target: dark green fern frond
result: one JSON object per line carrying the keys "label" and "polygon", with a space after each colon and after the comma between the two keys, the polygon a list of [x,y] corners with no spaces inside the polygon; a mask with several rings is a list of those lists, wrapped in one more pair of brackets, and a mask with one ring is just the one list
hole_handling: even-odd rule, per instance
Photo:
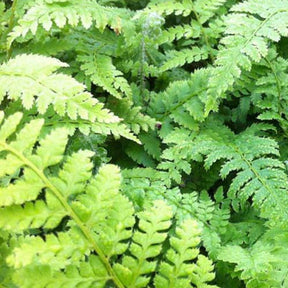
{"label": "dark green fern frond", "polygon": [[147,132],[150,130],[154,130],[155,128],[156,120],[141,111],[142,110],[140,106],[134,106],[132,101],[131,101],[127,99],[121,99],[120,101],[115,99],[111,99],[107,104],[107,106],[113,113],[121,118],[125,123],[134,133],[139,134],[141,130]]}
{"label": "dark green fern frond", "polygon": [[166,124],[165,123],[173,121],[186,128],[197,131],[199,123],[204,120],[204,105],[203,103],[206,96],[207,78],[208,70],[198,70],[191,75],[192,76],[188,80],[172,82],[164,92],[151,96],[151,102],[149,106],[150,114],[155,115],[156,119],[164,123],[162,131],[166,131],[165,134],[170,130],[169,128],[165,129]]}
{"label": "dark green fern frond", "polygon": [[211,126],[204,130],[202,135],[196,142],[193,150],[197,153],[206,155],[205,162],[206,169],[209,169],[216,161],[225,160],[221,167],[220,174],[224,180],[232,171],[237,173],[230,185],[228,194],[234,204],[234,208],[238,210],[238,205],[242,205],[252,197],[254,206],[260,209],[262,217],[271,219],[271,225],[276,225],[280,219],[287,219],[287,215],[285,207],[288,200],[287,195],[287,176],[285,172],[284,164],[276,158],[279,154],[278,145],[273,139],[257,135],[258,131],[261,131],[262,127],[257,128],[257,125],[253,126],[240,134],[236,135],[227,129],[222,128],[222,133],[218,133],[216,127],[213,123]]}

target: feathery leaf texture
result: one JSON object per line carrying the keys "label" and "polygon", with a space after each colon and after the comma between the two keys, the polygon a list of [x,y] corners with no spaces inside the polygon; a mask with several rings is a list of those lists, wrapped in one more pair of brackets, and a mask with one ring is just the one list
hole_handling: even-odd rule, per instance
{"label": "feathery leaf texture", "polygon": [[225,98],[224,93],[232,87],[237,79],[241,76],[241,71],[246,70],[250,71],[253,64],[258,62],[268,54],[268,42],[278,42],[280,38],[288,35],[288,2],[285,0],[277,1],[269,0],[264,2],[259,0],[250,0],[233,6],[232,11],[226,18],[226,36],[221,41],[222,47],[217,56],[216,65],[209,79],[208,92],[209,96],[206,103],[206,113],[217,108],[219,98]]}
{"label": "feathery leaf texture", "polygon": [[[107,110],[102,109],[103,105],[93,98],[91,94],[85,90],[85,86],[69,76],[62,73],[54,73],[60,68],[69,66],[55,58],[38,55],[28,55],[24,54],[16,57],[8,62],[1,65],[0,70],[0,80],[1,88],[0,93],[2,102],[5,95],[8,94],[9,99],[16,100],[20,98],[25,109],[30,109],[35,103],[41,115],[46,112],[50,104],[53,104],[54,111],[61,116],[67,115],[72,119],[81,118],[92,122],[96,120],[103,122],[119,122],[118,118],[112,114],[109,114]],[[19,85],[13,85],[13,83],[19,83]]]}
{"label": "feathery leaf texture", "polygon": [[219,257],[220,260],[235,264],[235,272],[240,273],[240,277],[245,283],[247,288],[264,287],[266,288],[273,287],[281,288],[286,286],[288,279],[287,275],[288,267],[286,259],[287,251],[285,244],[287,240],[287,229],[278,229],[276,228],[266,232],[252,247],[243,247],[236,245],[230,245],[222,247]]}
{"label": "feathery leaf texture", "polygon": [[232,181],[229,189],[228,194],[232,201],[234,208],[238,211],[238,205],[243,205],[252,196],[254,206],[261,210],[262,217],[271,219],[271,225],[277,225],[279,221],[287,219],[286,205],[288,200],[287,195],[287,177],[283,163],[276,158],[279,154],[278,145],[273,139],[256,135],[262,130],[267,128],[265,126],[257,125],[252,126],[241,133],[236,135],[228,129],[223,126],[221,130],[212,122],[203,132],[195,142],[191,153],[206,155],[205,162],[205,168],[208,169],[216,162],[223,159],[224,163],[221,166],[220,175],[224,180],[231,172],[236,172],[236,175]]}
{"label": "feathery leaf texture", "polygon": [[[119,193],[121,178],[119,168],[113,165],[101,166],[96,176],[92,176],[91,151],[80,151],[64,157],[65,148],[68,140],[69,130],[64,128],[57,128],[43,138],[39,138],[44,121],[38,118],[25,124],[22,129],[17,128],[23,115],[19,112],[6,118],[1,112],[0,144],[1,158],[1,176],[11,175],[13,180],[0,190],[0,227],[7,231],[18,231],[22,238],[7,258],[7,263],[18,271],[14,274],[14,281],[22,287],[30,287],[34,278],[24,279],[18,275],[28,275],[35,266],[35,262],[39,265],[35,272],[43,287],[61,287],[63,282],[70,276],[77,282],[97,283],[102,288],[110,278],[119,287],[146,287],[156,269],[156,260],[151,261],[161,253],[173,215],[172,209],[162,201],[155,202],[154,206],[137,214],[138,225],[132,230],[135,224],[134,208],[127,198]],[[178,235],[185,243],[197,235],[185,230]],[[213,279],[205,274],[198,275],[196,271],[195,281],[209,281]],[[46,229],[45,238],[32,232],[40,228]],[[51,233],[58,225],[66,225],[63,232]],[[117,255],[122,255],[120,262],[111,264],[110,260]],[[92,276],[82,275],[83,267],[90,269]],[[54,277],[61,277],[57,285]],[[101,269],[96,273],[92,273],[93,269]],[[68,217],[68,221],[64,224],[63,219]],[[130,254],[124,255],[128,248]],[[208,264],[207,273],[211,270]],[[40,276],[46,270],[47,274]]]}
{"label": "feathery leaf texture", "polygon": [[123,94],[129,98],[132,96],[132,92],[127,80],[123,77],[123,73],[116,69],[112,62],[112,60],[109,56],[99,54],[92,56],[80,56],[76,59],[80,62],[83,63],[80,67],[86,75],[90,77],[91,81],[96,85],[101,87],[115,97],[121,99]]}
{"label": "feathery leaf texture", "polygon": [[197,247],[200,241],[200,236],[201,231],[198,227],[197,223],[193,220],[189,219],[184,221],[180,226],[176,228],[175,236],[170,238],[170,242],[171,248],[167,251],[166,256],[167,261],[161,261],[159,269],[159,274],[154,278],[155,288],[168,287],[191,287],[192,282],[197,287],[217,288],[217,285],[210,285],[206,283],[212,281],[215,276],[213,272],[213,266],[211,261],[203,255],[200,255],[196,263],[190,262],[198,256],[199,250]]}
{"label": "feathery leaf texture", "polygon": [[[25,109],[31,109],[35,104],[39,113],[43,114],[52,106],[54,111],[61,117],[60,121],[64,122],[65,115],[69,120],[67,122],[72,124],[77,123],[75,128],[85,129],[84,124],[91,126],[91,130],[97,133],[107,131],[105,134],[110,134],[110,131],[115,132],[115,136],[123,135],[125,137],[139,143],[139,141],[124,125],[119,123],[121,119],[106,109],[103,108],[103,104],[93,97],[89,92],[85,91],[85,86],[69,76],[62,73],[56,73],[55,71],[62,67],[66,67],[68,65],[54,58],[38,55],[32,55],[22,54],[0,66],[0,102],[4,101],[4,97],[8,94],[8,98],[14,101],[21,99],[22,104]],[[17,86],[13,83],[19,83]],[[79,120],[79,128],[77,126]]]}
{"label": "feathery leaf texture", "polygon": [[288,200],[287,195],[287,177],[284,164],[276,158],[279,156],[279,148],[276,142],[270,138],[256,135],[262,130],[272,127],[270,126],[256,125],[252,126],[239,134],[235,134],[222,124],[217,123],[217,121],[211,119],[210,121],[203,124],[199,133],[189,133],[183,129],[179,129],[169,134],[165,142],[173,144],[170,148],[166,149],[161,157],[166,160],[159,165],[159,168],[168,170],[170,176],[178,182],[180,182],[182,177],[181,172],[183,171],[188,175],[191,170],[191,163],[194,161],[202,161],[202,155],[206,156],[204,162],[204,166],[207,170],[212,167],[214,163],[224,160],[221,164],[220,175],[223,180],[232,173],[235,174],[228,191],[228,195],[232,202],[233,207],[237,211],[252,197],[254,206],[260,209],[263,218],[268,218],[272,226],[281,223],[280,218],[285,222],[287,218],[287,213],[285,208]]}
{"label": "feathery leaf texture", "polygon": [[[112,0],[25,0],[21,1],[0,1],[0,106],[0,173],[0,287],[30,288],[95,287],[140,288],[215,287],[279,288],[288,287],[287,175],[288,161],[288,100],[287,95],[288,0],[150,0],[146,1]],[[212,260],[216,263],[215,274]]]}
{"label": "feathery leaf texture", "polygon": [[27,11],[23,17],[14,28],[9,37],[9,46],[16,39],[19,37],[25,37],[28,32],[30,32],[35,35],[39,26],[43,27],[46,31],[51,31],[53,24],[62,29],[67,24],[75,27],[80,24],[87,29],[91,27],[93,23],[99,30],[103,31],[108,25],[116,31],[121,31],[124,22],[128,19],[131,13],[128,9],[112,8],[99,5],[95,0],[69,0],[61,1],[37,0],[33,4]]}

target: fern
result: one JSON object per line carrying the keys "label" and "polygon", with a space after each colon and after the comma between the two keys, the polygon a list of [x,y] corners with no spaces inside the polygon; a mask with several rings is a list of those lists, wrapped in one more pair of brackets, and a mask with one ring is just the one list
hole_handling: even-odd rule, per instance
{"label": "fern", "polygon": [[185,81],[176,81],[171,83],[164,92],[160,93],[151,99],[151,103],[149,108],[154,112],[152,112],[166,127],[165,123],[173,121],[180,124],[182,126],[194,130],[198,130],[198,122],[204,121],[204,103],[206,86],[207,84],[206,79],[208,71],[206,70],[199,70],[191,75],[191,78]]}
{"label": "fern", "polygon": [[[103,117],[97,110],[102,109],[101,104],[97,105],[97,101],[92,98],[90,94],[84,91],[84,86],[77,82],[72,78],[63,74],[52,73],[61,67],[68,66],[56,59],[35,55],[21,55],[1,66],[1,101],[3,101],[3,97],[8,93],[10,99],[15,100],[21,98],[24,108],[28,109],[32,108],[35,103],[40,114],[44,114],[52,102],[56,113],[62,116],[68,115],[71,119],[75,119],[79,116],[83,119],[93,121],[98,118],[101,122],[109,121],[108,114],[104,112]],[[23,86],[17,86],[11,84],[18,80]],[[117,121],[117,119],[110,116],[111,122]],[[99,116],[97,118],[95,111],[97,111]],[[38,96],[36,102],[34,96]],[[29,76],[33,73],[33,77]]]}
{"label": "fern", "polygon": [[102,6],[93,0],[89,1],[76,1],[72,0],[66,1],[55,1],[39,0],[34,3],[32,7],[28,10],[20,21],[18,26],[16,26],[10,34],[9,41],[10,44],[17,38],[21,36],[25,37],[28,32],[30,32],[35,35],[39,26],[41,26],[48,31],[51,29],[53,24],[61,28],[62,28],[68,23],[73,26],[77,26],[79,22],[87,29],[94,23],[98,29],[103,30],[108,25],[114,29],[121,31],[122,26],[122,22],[127,16],[127,11],[119,9],[112,9],[108,7]]}
{"label": "fern", "polygon": [[[204,286],[207,287],[218,287],[214,285],[211,285],[204,283],[213,280],[214,276],[212,272],[213,268],[210,261],[204,256],[199,256],[197,263],[186,264],[195,258],[199,252],[199,250],[194,248],[196,247],[200,240],[198,236],[200,232],[197,228],[197,224],[190,220],[183,222],[181,226],[176,229],[176,235],[170,239],[171,247],[167,252],[167,261],[160,263],[160,274],[155,277],[155,287],[191,287],[191,282],[198,287]],[[191,228],[191,236],[187,238],[185,236]],[[183,277],[187,277],[189,279],[183,279]]]}
{"label": "fern", "polygon": [[0,3],[0,152],[0,287],[120,287],[215,287],[230,288],[287,287],[287,163],[288,159],[287,90],[287,1],[185,0],[98,0],[81,1],[71,0],[5,0]]}
{"label": "fern", "polygon": [[[129,99],[133,95],[130,87],[125,78],[122,77],[122,73],[116,69],[113,65],[110,57],[103,55],[95,55],[94,57],[88,56],[79,57],[78,60],[83,63],[81,66],[81,68],[87,76],[90,76],[93,83],[102,87],[106,90],[112,95],[117,98],[122,98],[122,93],[126,95]],[[111,73],[109,76],[106,71],[110,71]],[[119,94],[118,90],[122,91]]]}
{"label": "fern", "polygon": [[125,284],[126,287],[147,287],[150,280],[146,275],[155,271],[157,262],[151,260],[159,255],[161,251],[161,246],[168,234],[162,231],[168,230],[171,224],[172,213],[171,209],[167,209],[167,206],[163,205],[163,202],[159,202],[153,207],[151,211],[143,212],[139,214],[140,221],[139,222],[139,227],[140,231],[135,232],[132,239],[132,243],[129,249],[131,253],[131,256],[124,256],[121,262],[114,265],[116,272]]}
{"label": "fern", "polygon": [[[287,13],[285,1],[267,1],[264,3],[260,1],[246,1],[232,7],[233,13],[227,17],[226,22],[227,29],[226,32],[226,37],[222,39],[223,48],[219,52],[217,57],[216,66],[209,80],[209,96],[206,105],[206,112],[217,109],[217,102],[220,97],[225,97],[223,94],[232,87],[235,82],[241,75],[241,71],[246,70],[250,71],[253,64],[258,62],[268,54],[268,41],[279,41],[282,36],[287,36]],[[245,29],[243,29],[243,23],[245,23]]]}
{"label": "fern", "polygon": [[280,236],[275,239],[275,237],[280,231],[276,229],[272,229],[272,231],[267,232],[253,247],[243,248],[239,246],[227,246],[223,248],[218,258],[234,264],[236,264],[235,271],[240,274],[240,278],[244,280],[247,287],[284,287],[287,283],[287,264],[282,255],[287,255],[287,250],[284,244],[287,240],[287,230],[281,231]]}
{"label": "fern", "polygon": [[201,60],[205,60],[208,58],[208,54],[206,50],[202,51],[197,46],[193,49],[186,50],[184,49],[180,51],[171,51],[167,56],[167,60],[161,68],[161,72],[180,66],[182,66],[187,63],[196,62],[200,61]]}
{"label": "fern", "polygon": [[[26,55],[24,54],[13,59],[1,66],[0,75],[0,81],[1,87],[0,94],[1,96],[0,101],[3,101],[5,95],[8,93],[8,98],[14,101],[20,99],[24,108],[29,109],[35,105],[40,114],[44,114],[52,103],[53,109],[61,117],[65,116],[74,121],[80,118],[80,128],[82,120],[86,120],[86,124],[91,125],[97,120],[98,128],[91,129],[97,132],[105,132],[105,125],[109,130],[116,131],[116,136],[123,134],[129,138],[138,141],[135,137],[127,131],[124,127],[117,131],[117,129],[109,128],[108,123],[117,123],[120,119],[111,113],[107,109],[103,109],[103,104],[99,103],[96,99],[91,97],[92,95],[84,90],[85,86],[75,80],[67,75],[59,73],[52,73],[61,67],[66,67],[67,65],[55,59],[38,55]],[[14,81],[21,81],[21,85],[17,86],[13,85]],[[103,123],[103,130],[99,123]]]}
{"label": "fern", "polygon": [[[228,228],[230,215],[229,208],[230,203],[226,201],[223,201],[223,191],[219,190],[216,194],[218,200],[218,204],[211,200],[206,192],[199,193],[195,192],[182,194],[179,187],[171,188],[171,180],[168,173],[162,172],[155,173],[152,168],[144,168],[146,169],[123,170],[124,181],[122,189],[124,193],[141,209],[156,199],[164,200],[174,209],[176,218],[181,222],[185,219],[193,218],[202,225],[202,237],[204,246],[208,250],[211,257],[215,256],[218,252],[219,247],[221,247],[222,237],[227,231]],[[229,228],[232,229],[231,225]]]}
{"label": "fern", "polygon": [[[235,209],[250,197],[252,196],[256,207],[261,209],[261,215],[265,218],[270,218],[274,224],[277,224],[279,217],[286,219],[285,205],[286,197],[286,177],[283,164],[272,156],[279,156],[278,148],[276,142],[268,138],[257,136],[258,129],[262,130],[260,125],[260,127],[255,126],[236,136],[228,130],[224,133],[219,135],[213,133],[213,124],[208,129],[211,136],[202,140],[200,135],[200,142],[195,145],[195,150],[207,156],[205,160],[205,166],[208,170],[217,160],[226,159],[225,163],[221,166],[220,174],[222,178],[226,178],[232,171],[237,171],[237,174],[231,183],[228,194],[234,202]],[[223,133],[226,130],[222,129]]]}

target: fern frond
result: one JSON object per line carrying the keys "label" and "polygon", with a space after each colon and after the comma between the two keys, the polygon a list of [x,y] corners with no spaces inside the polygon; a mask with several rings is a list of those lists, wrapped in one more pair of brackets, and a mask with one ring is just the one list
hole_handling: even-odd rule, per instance
{"label": "fern frond", "polygon": [[93,285],[97,287],[105,287],[105,285],[110,279],[104,266],[96,255],[91,255],[87,257],[89,261],[81,262],[79,266],[73,265],[68,265],[66,269],[61,272],[53,270],[49,265],[32,264],[27,266],[23,269],[19,269],[13,276],[14,283],[16,283],[20,287],[27,288],[32,286],[36,288],[61,287],[74,288],[77,284],[86,287]]}
{"label": "fern frond", "polygon": [[281,229],[272,229],[268,231],[255,243],[249,247],[243,247],[236,245],[231,245],[223,247],[221,252],[219,255],[219,259],[233,264],[235,272],[240,276],[238,277],[245,282],[245,286],[249,288],[260,287],[275,287],[279,288],[284,287],[288,283],[288,279],[287,275],[288,267],[286,259],[287,252],[287,248],[285,244],[287,240],[287,229]]}
{"label": "fern frond", "polygon": [[80,56],[76,59],[83,64],[80,67],[88,77],[90,77],[92,83],[101,87],[108,92],[113,96],[121,100],[123,94],[129,98],[133,95],[130,87],[127,81],[123,76],[122,72],[116,69],[112,62],[112,59],[108,56],[101,54],[94,54],[94,56]]}
{"label": "fern frond", "polygon": [[[15,180],[4,187],[0,215],[11,217],[6,221],[0,221],[2,229],[17,231],[24,236],[19,238],[18,244],[7,258],[7,263],[16,270],[14,281],[25,287],[29,287],[33,278],[24,280],[18,275],[28,275],[36,262],[39,266],[38,271],[47,271],[48,275],[39,276],[42,287],[48,287],[54,283],[59,288],[71,272],[76,281],[92,284],[97,280],[100,288],[110,279],[118,287],[146,287],[157,268],[156,258],[161,252],[173,215],[172,208],[162,201],[155,202],[153,207],[138,213],[138,221],[136,226],[133,206],[126,197],[119,193],[121,179],[119,167],[111,165],[101,166],[96,177],[92,176],[92,166],[89,160],[93,154],[89,151],[80,151],[64,158],[64,152],[68,140],[69,130],[64,128],[53,129],[50,134],[41,136],[43,121],[36,119],[17,128],[21,120],[21,113],[16,113],[4,121],[0,129],[0,136],[1,160],[3,164],[2,175],[14,175]],[[95,273],[95,278],[82,275],[82,269],[83,265],[89,269],[91,256],[95,265],[91,271],[100,267],[99,273]],[[201,281],[206,282],[208,267],[202,275],[195,271]],[[48,233],[57,228],[60,222],[65,226],[62,232]],[[45,238],[37,233],[37,228],[44,228]],[[21,187],[16,189],[16,198],[11,190],[21,183]],[[180,233],[185,238],[188,231],[184,231]],[[54,277],[59,277],[58,285],[54,281]],[[114,259],[122,254],[120,262]],[[1,118],[3,122],[4,117],[2,112]],[[23,193],[19,196],[18,189]],[[69,220],[63,222],[64,217]],[[15,174],[19,169],[21,173]]]}
{"label": "fern frond", "polygon": [[[49,126],[53,123],[57,126],[65,126],[72,129],[78,128],[87,133],[91,130],[97,133],[109,134],[114,133],[115,137],[123,136],[139,143],[139,141],[127,128],[124,124],[119,123],[120,119],[107,110],[103,108],[103,104],[93,97],[89,92],[85,91],[85,86],[68,75],[54,72],[61,67],[67,67],[67,64],[61,62],[57,59],[38,55],[29,55],[23,54],[0,66],[0,102],[4,101],[4,97],[8,94],[8,98],[14,101],[20,100],[25,109],[30,109],[36,106],[39,113],[43,114],[47,111],[49,115],[48,120],[45,124]],[[18,85],[14,85],[15,81],[21,83]],[[53,114],[57,113],[59,117]]]}
{"label": "fern frond", "polygon": [[171,43],[175,40],[178,40],[182,38],[186,39],[193,38],[198,38],[200,35],[200,29],[196,29],[196,28],[190,25],[186,24],[187,25],[178,25],[173,27],[167,28],[168,29],[162,31],[162,32],[156,40],[158,45],[161,45],[165,43]]}
{"label": "fern frond", "polygon": [[114,265],[114,268],[119,277],[127,287],[147,287],[150,280],[151,274],[156,268],[157,263],[154,259],[160,254],[162,248],[162,244],[165,240],[167,236],[167,231],[171,225],[171,219],[173,215],[171,208],[162,201],[157,201],[150,211],[146,211],[138,213],[139,219],[139,231],[135,232],[132,239],[132,243],[129,249],[131,253],[131,256],[124,256],[121,262]]}
{"label": "fern frond", "polygon": [[254,206],[261,210],[261,217],[271,219],[271,225],[276,225],[280,219],[287,219],[287,213],[285,207],[288,201],[287,194],[287,177],[284,170],[285,168],[282,162],[274,158],[279,155],[278,146],[276,142],[270,138],[257,136],[258,131],[261,130],[261,125],[258,130],[257,125],[252,126],[245,131],[237,135],[234,134],[226,128],[222,127],[222,133],[218,134],[215,124],[211,124],[210,128],[203,133],[203,140],[195,143],[195,148],[194,152],[206,155],[205,164],[206,169],[210,168],[215,162],[222,159],[226,162],[221,166],[220,175],[224,180],[233,170],[237,173],[230,186],[228,193],[234,203],[234,207],[237,211],[237,205],[243,205],[252,196]]}
{"label": "fern frond", "polygon": [[160,71],[163,72],[183,65],[186,64],[193,62],[197,62],[202,60],[206,60],[208,57],[208,51],[207,51],[204,46],[204,49],[200,49],[199,47],[194,47],[191,49],[183,49],[180,51],[169,51],[166,56],[167,58],[163,65],[160,67]]}
{"label": "fern frond", "polygon": [[152,11],[155,13],[166,15],[174,14],[179,15],[188,16],[191,12],[193,8],[192,0],[182,1],[173,0],[170,0],[161,2],[155,1],[148,4],[144,10],[139,13],[148,13],[148,11]]}
{"label": "fern frond", "polygon": [[[89,249],[89,242],[85,241],[79,241],[79,235],[77,235],[76,231],[70,231],[70,233],[47,234],[44,241],[41,237],[28,236],[23,240],[23,244],[14,249],[12,253],[6,260],[9,265],[14,267],[17,269],[30,265],[37,261],[43,265],[50,265],[57,271],[64,268],[72,263],[77,265],[81,259],[90,254]],[[35,251],[35,247],[37,247],[37,252]]]}
{"label": "fern frond", "polygon": [[[62,207],[60,203],[52,197],[47,197],[46,202],[39,200],[35,201],[35,203],[26,203],[24,207],[20,205],[12,205],[8,207],[4,208],[0,208],[0,226],[6,231],[12,231],[18,233],[20,233],[28,228],[37,228],[42,227],[46,229],[52,229],[60,224],[61,220],[66,216],[66,212],[62,210]],[[14,216],[17,215],[17,217]]]}
{"label": "fern frond", "polygon": [[197,22],[198,20],[200,24],[204,24],[206,22],[211,18],[214,16],[218,9],[223,7],[227,1],[227,0],[198,0],[193,3],[194,9],[197,14]]}
{"label": "fern frond", "polygon": [[[23,169],[22,176],[16,179],[15,183],[11,183],[5,187],[1,187],[1,207],[8,206],[7,208],[1,208],[1,215],[12,216],[13,212],[19,211],[21,213],[29,212],[29,218],[19,218],[18,223],[14,217],[10,217],[8,221],[1,221],[5,228],[19,230],[17,224],[25,229],[32,227],[38,227],[47,222],[47,227],[51,227],[52,223],[55,225],[60,222],[65,213],[61,213],[61,205],[54,202],[52,197],[47,199],[47,209],[43,209],[43,215],[39,214],[39,219],[36,219],[35,211],[42,212],[39,208],[43,206],[44,202],[38,201],[34,204],[27,201],[36,200],[41,190],[46,188],[47,184],[44,179],[43,170],[49,166],[59,164],[62,160],[69,132],[67,129],[55,129],[51,134],[40,140],[40,145],[33,154],[32,149],[39,136],[43,123],[41,120],[33,120],[22,129],[18,134],[15,140],[9,140],[10,135],[14,134],[21,119],[21,114],[17,113],[9,117],[3,124],[0,130],[1,139],[0,150],[6,153],[1,159],[1,176],[12,175],[17,171]],[[18,205],[27,203],[31,203],[26,206],[22,207]],[[49,211],[55,211],[54,215],[49,215]],[[23,227],[26,223],[28,225]]]}
{"label": "fern frond", "polygon": [[[34,261],[47,265],[52,261],[55,270],[64,268],[71,263],[72,259],[83,260],[83,255],[89,255],[91,251],[96,251],[109,274],[114,275],[116,283],[118,281],[109,263],[109,258],[113,255],[122,254],[127,248],[127,244],[121,242],[131,236],[131,228],[134,224],[133,209],[127,199],[118,193],[120,182],[119,169],[111,165],[101,168],[96,178],[91,181],[91,165],[87,160],[92,156],[91,152],[80,152],[69,157],[64,163],[62,168],[54,170],[47,169],[63,162],[63,154],[68,138],[69,130],[61,128],[55,129],[48,135],[39,141],[39,147],[34,147],[40,133],[41,121],[35,120],[19,132],[17,139],[11,138],[21,119],[21,113],[10,116],[0,129],[0,142],[2,161],[4,165],[2,169],[2,175],[13,173],[20,168],[24,172],[16,178],[16,184],[12,183],[3,188],[3,199],[1,203],[1,214],[11,216],[8,222],[3,223],[2,228],[11,229],[17,224],[22,228],[22,232],[42,227],[54,229],[65,216],[70,217],[69,227],[68,231],[56,235],[46,235],[45,242],[40,236],[26,236],[20,246],[14,249],[8,260],[10,264],[16,268],[29,266]],[[36,244],[42,250],[41,257],[35,249]],[[18,217],[26,212],[31,212],[23,219]],[[41,191],[43,195],[45,201],[39,199]],[[21,214],[11,214],[20,210]],[[30,200],[37,200],[34,205]],[[14,187],[18,185],[22,185],[18,189]],[[46,209],[38,209],[45,205]],[[71,241],[71,245],[67,245],[67,241]],[[18,145],[20,140],[23,145]],[[110,180],[106,181],[109,174]],[[50,142],[55,138],[54,143]],[[27,194],[22,192],[27,190]],[[90,182],[87,186],[88,179]]]}
{"label": "fern frond", "polygon": [[230,211],[229,203],[224,197],[220,190],[214,196],[218,199],[217,203],[211,200],[207,193],[203,192],[199,193],[195,192],[189,193],[182,193],[178,187],[170,188],[170,182],[169,173],[165,172],[161,172],[151,168],[139,169],[123,170],[124,182],[122,186],[123,193],[131,199],[138,209],[142,209],[157,199],[165,200],[173,209],[175,212],[175,216],[179,222],[181,222],[186,219],[195,219],[202,226],[202,239],[205,247],[211,256],[215,257],[222,242],[221,236],[226,234],[229,225]]}
{"label": "fern frond", "polygon": [[[119,193],[120,183],[120,172],[118,168],[111,165],[107,165],[101,168],[96,177],[86,188],[86,193],[77,197],[77,200],[73,202],[72,206],[81,219],[89,230],[94,232],[95,234],[94,238],[97,239],[98,244],[109,260],[114,255],[123,254],[129,245],[123,241],[130,238],[132,233],[131,227],[134,225],[133,209],[131,203]],[[111,178],[107,181],[108,174]]]}
{"label": "fern frond", "polygon": [[[73,120],[67,117],[61,117],[52,113],[53,116],[49,113],[42,115],[47,119],[45,123],[45,127],[49,129],[59,127],[65,127],[71,131],[77,129],[85,135],[89,135],[91,132],[99,134],[108,135],[113,135],[117,139],[121,137],[128,139],[140,144],[139,140],[128,128],[124,123],[110,123],[96,122],[92,122],[82,119]],[[48,116],[48,120],[46,117]]]}
{"label": "fern frond", "polygon": [[253,64],[258,62],[268,54],[268,43],[271,41],[275,42],[279,41],[282,36],[287,36],[288,32],[288,13],[286,1],[273,1],[271,0],[263,2],[259,0],[255,1],[246,1],[232,7],[232,13],[226,18],[226,36],[221,41],[223,46],[217,55],[216,66],[210,77],[208,94],[209,96],[206,105],[206,112],[217,109],[217,103],[220,97],[225,97],[224,93],[232,87],[237,79],[241,76],[242,70],[250,71]]}
{"label": "fern frond", "polygon": [[204,282],[209,282],[213,280],[215,276],[212,272],[213,268],[212,263],[206,257],[201,255],[196,263],[197,264],[191,262],[198,256],[199,252],[198,246],[200,242],[200,235],[201,231],[195,221],[190,219],[185,221],[178,227],[176,229],[175,235],[169,239],[171,247],[166,254],[167,262],[163,261],[160,263],[159,272],[154,279],[155,286],[156,288],[173,287],[191,287],[192,283],[199,287],[212,287],[216,288],[217,286],[207,284]]}
{"label": "fern frond", "polygon": [[102,6],[93,0],[83,1],[74,0],[60,1],[37,0],[27,11],[23,17],[18,21],[18,25],[14,27],[13,31],[10,33],[9,42],[9,46],[17,37],[25,37],[28,32],[30,32],[35,35],[39,26],[43,27],[45,30],[50,31],[53,26],[53,24],[62,29],[67,24],[74,27],[80,24],[87,29],[91,27],[95,22],[95,25],[98,29],[103,31],[106,26],[109,26],[116,31],[121,31],[124,23],[133,13],[127,9],[113,8]]}
{"label": "fern frond", "polygon": [[142,110],[140,106],[134,106],[132,101],[131,101],[127,99],[117,100],[113,99],[113,100],[108,101],[107,106],[114,114],[119,116],[125,123],[134,133],[139,134],[141,130],[142,130],[148,133],[149,129],[154,130],[156,122],[153,118],[148,115],[143,113],[141,110]]}
{"label": "fern frond", "polygon": [[287,179],[283,162],[278,160],[279,152],[277,143],[270,138],[258,136],[257,135],[261,129],[268,128],[256,125],[237,135],[236,135],[223,125],[218,126],[216,119],[212,120],[200,126],[200,133],[190,133],[180,128],[166,137],[166,143],[171,143],[169,148],[165,150],[162,157],[167,160],[159,164],[159,168],[168,170],[170,176],[180,183],[182,177],[181,172],[190,173],[192,161],[202,162],[202,155],[206,155],[204,168],[209,169],[214,164],[219,161],[224,160],[221,166],[220,175],[223,180],[231,173],[236,173],[229,188],[228,194],[233,204],[235,210],[239,212],[239,205],[243,206],[248,199],[252,198],[254,206],[261,211],[261,217],[270,219],[272,225],[276,225],[280,218],[287,219],[287,215],[285,206],[288,200],[286,183]]}
{"label": "fern frond", "polygon": [[[164,92],[157,94],[151,98],[151,102],[149,106],[150,112],[152,115],[156,115],[156,119],[163,122],[171,120],[191,130],[197,130],[200,122],[204,120],[204,102],[206,95],[207,79],[208,71],[203,69],[195,71],[188,80],[176,81],[171,83]],[[171,127],[165,134],[169,134]]]}
{"label": "fern frond", "polygon": [[[23,105],[26,109],[30,109],[35,104],[41,114],[45,113],[50,105],[53,104],[54,111],[61,116],[67,115],[72,119],[81,118],[92,122],[96,120],[107,123],[112,122],[116,122],[119,120],[115,115],[109,114],[107,110],[101,108],[104,106],[98,102],[92,95],[84,90],[85,86],[75,80],[71,77],[67,75],[59,73],[53,73],[61,67],[67,67],[67,65],[57,59],[38,55],[28,55],[22,54],[6,63],[1,65],[0,70],[0,100],[3,101],[4,96],[8,93],[8,97],[13,100],[21,99]],[[14,83],[19,83],[19,85],[14,85]]]}
{"label": "fern frond", "polygon": [[260,109],[261,113],[258,117],[258,119],[265,120],[277,120],[285,132],[287,128],[287,99],[286,95],[287,87],[287,76],[288,62],[284,59],[277,55],[276,51],[270,50],[268,55],[254,68],[255,74],[252,79],[255,79],[254,85],[246,86],[251,92],[251,101],[256,107]]}

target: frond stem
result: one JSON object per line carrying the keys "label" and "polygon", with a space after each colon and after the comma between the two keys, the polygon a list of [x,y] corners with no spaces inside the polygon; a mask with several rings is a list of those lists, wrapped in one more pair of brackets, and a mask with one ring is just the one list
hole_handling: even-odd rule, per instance
{"label": "frond stem", "polygon": [[125,288],[125,287],[115,273],[107,258],[95,240],[93,236],[89,230],[77,215],[62,195],[60,191],[53,185],[42,171],[38,169],[38,167],[15,149],[5,143],[0,142],[0,144],[5,150],[10,152],[22,161],[24,165],[30,168],[42,180],[48,190],[49,189],[55,195],[62,205],[66,210],[70,216],[76,223],[89,242],[92,244],[93,248],[105,266],[111,278],[114,282],[118,288]]}
{"label": "frond stem", "polygon": [[281,86],[280,81],[274,68],[274,67],[271,62],[266,56],[264,59],[269,66],[275,79],[276,83],[277,90],[278,96],[278,112],[281,117],[282,111],[281,103],[282,101]]}
{"label": "frond stem", "polygon": [[[7,35],[12,31],[14,23],[15,18],[15,14],[17,3],[18,0],[14,0],[11,7],[11,13],[9,21]],[[7,54],[7,59],[8,61],[11,57],[12,53],[12,44],[8,47]]]}

